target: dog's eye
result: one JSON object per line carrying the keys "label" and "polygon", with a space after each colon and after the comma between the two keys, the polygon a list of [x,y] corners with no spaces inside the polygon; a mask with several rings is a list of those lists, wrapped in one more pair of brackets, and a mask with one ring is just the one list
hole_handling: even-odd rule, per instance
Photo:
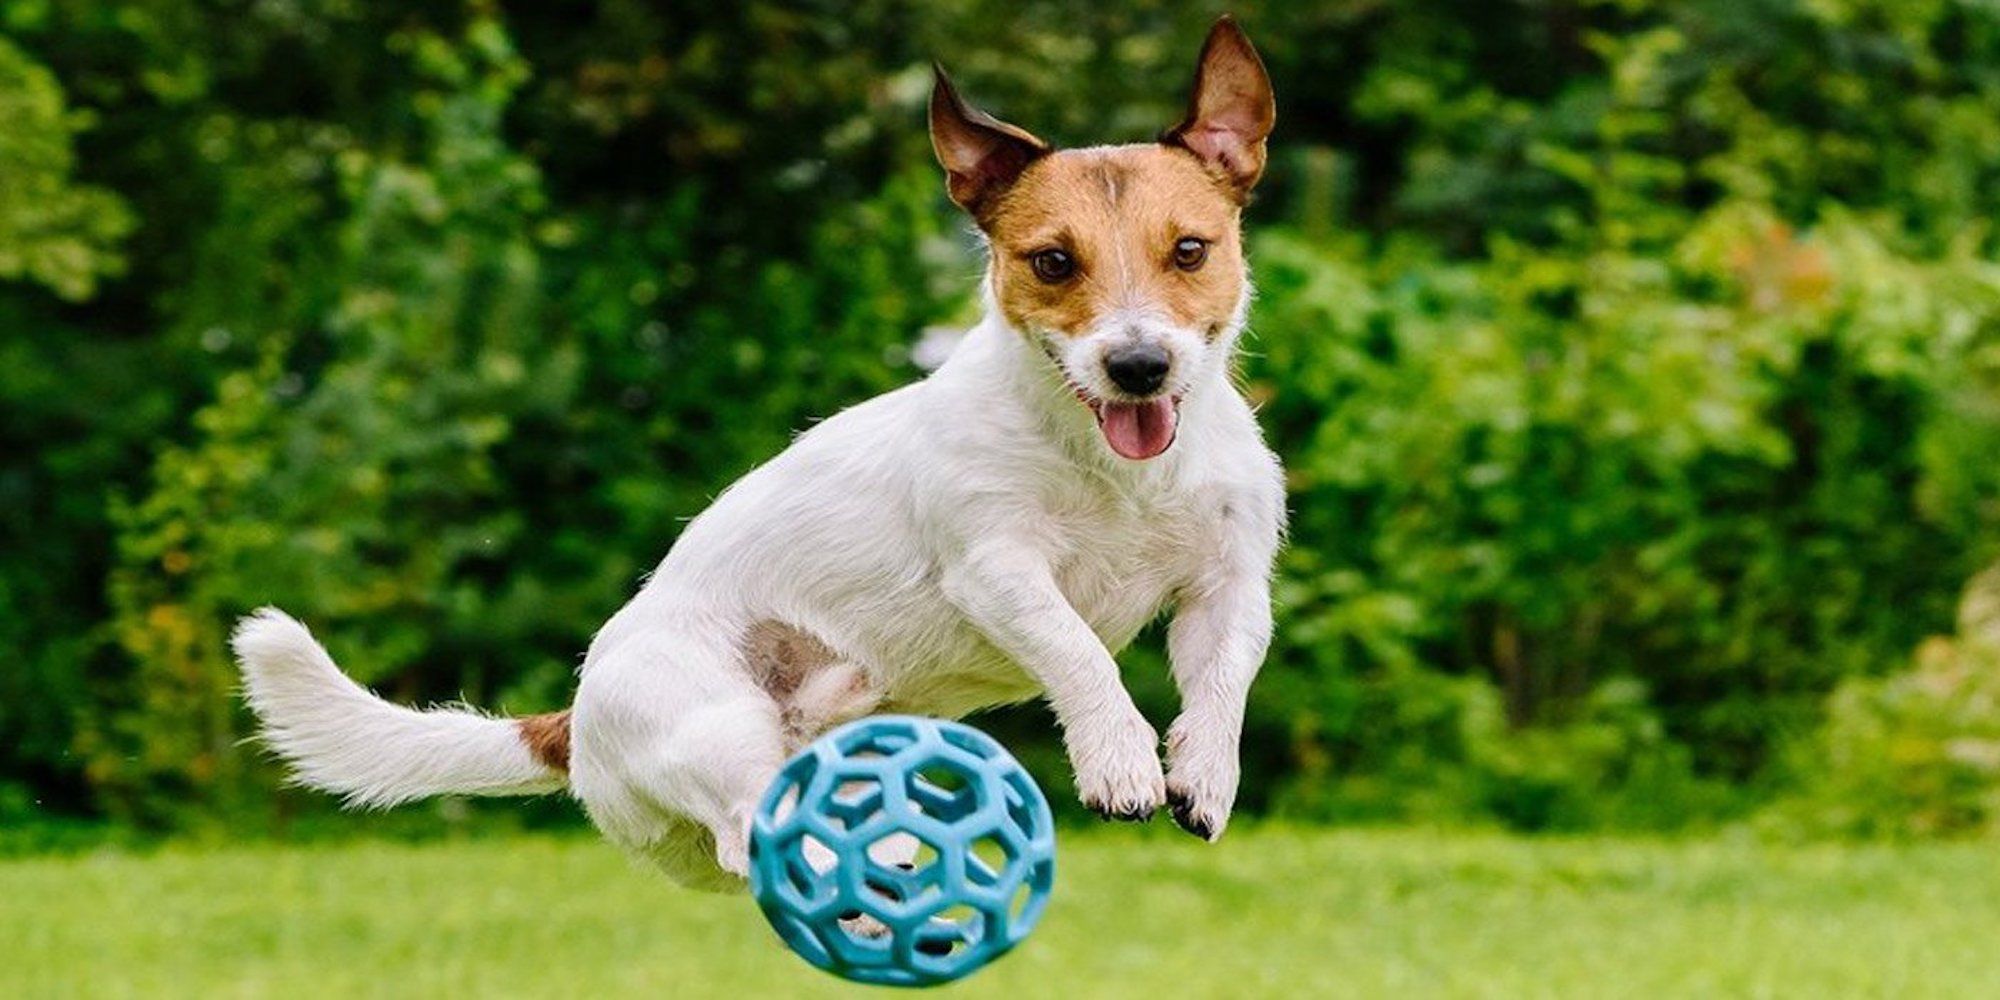
{"label": "dog's eye", "polygon": [[1045,283],[1055,284],[1065,281],[1074,275],[1076,268],[1076,263],[1073,257],[1065,251],[1054,249],[1046,249],[1032,254],[1029,259],[1036,276]]}
{"label": "dog's eye", "polygon": [[1184,271],[1193,271],[1199,269],[1205,261],[1209,245],[1208,241],[1194,237],[1184,237],[1176,242],[1173,252],[1173,262],[1176,267]]}

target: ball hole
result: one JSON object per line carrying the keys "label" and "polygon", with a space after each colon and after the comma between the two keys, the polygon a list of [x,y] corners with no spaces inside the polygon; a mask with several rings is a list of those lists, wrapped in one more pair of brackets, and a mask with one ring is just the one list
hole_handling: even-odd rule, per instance
{"label": "ball hole", "polygon": [[945,908],[916,929],[916,953],[929,958],[950,958],[968,950],[986,936],[986,914],[973,906],[955,904]]}
{"label": "ball hole", "polygon": [[1005,779],[1005,808],[1010,822],[1022,836],[1031,839],[1041,836],[1045,832],[1043,823],[1036,807],[1038,798],[1024,773],[1009,773]]}
{"label": "ball hole", "polygon": [[955,794],[969,786],[969,779],[961,772],[952,766],[932,765],[918,771],[918,776],[932,786],[949,794]]}
{"label": "ball hole", "polygon": [[1033,892],[1031,886],[1025,882],[1016,888],[1008,904],[1008,913],[1011,919],[1018,920],[1026,911],[1033,898]]}
{"label": "ball hole", "polygon": [[800,850],[794,858],[813,873],[822,873],[833,870],[837,862],[835,855],[830,847],[813,835],[808,834],[800,837]]}
{"label": "ball hole", "polygon": [[794,785],[787,789],[771,812],[775,820],[781,823],[789,818],[797,808],[801,793],[801,787]]}
{"label": "ball hole", "polygon": [[934,958],[947,958],[968,950],[984,937],[985,913],[967,904],[955,904],[942,910],[917,929],[915,943],[917,953]]}
{"label": "ball hole", "polygon": [[979,792],[973,777],[956,766],[934,762],[920,768],[909,775],[906,785],[906,794],[911,803],[926,815],[946,823],[956,823],[978,810]]}
{"label": "ball hole", "polygon": [[882,913],[912,912],[935,901],[943,891],[938,866],[939,851],[921,838],[900,832],[890,834],[867,845],[865,866],[860,884]]}
{"label": "ball hole", "polygon": [[848,780],[839,785],[822,810],[827,822],[842,832],[858,827],[875,817],[882,810],[883,792],[881,784],[873,779]]}
{"label": "ball hole", "polygon": [[989,887],[998,884],[1010,866],[1014,854],[1003,841],[992,835],[979,838],[969,845],[966,866],[967,877],[976,884]]}
{"label": "ball hole", "polygon": [[815,906],[831,899],[838,890],[830,873],[835,865],[835,857],[823,842],[808,834],[790,842],[781,849],[778,868],[783,882],[802,905]]}

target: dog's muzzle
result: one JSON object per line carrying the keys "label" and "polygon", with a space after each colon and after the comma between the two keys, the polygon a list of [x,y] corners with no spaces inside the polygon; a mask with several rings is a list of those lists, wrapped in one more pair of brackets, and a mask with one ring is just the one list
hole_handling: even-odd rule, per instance
{"label": "dog's muzzle", "polygon": [[1171,358],[1165,348],[1157,344],[1141,342],[1115,347],[1106,352],[1103,362],[1107,377],[1121,390],[1136,397],[1147,397],[1157,392],[1165,383],[1171,367]]}

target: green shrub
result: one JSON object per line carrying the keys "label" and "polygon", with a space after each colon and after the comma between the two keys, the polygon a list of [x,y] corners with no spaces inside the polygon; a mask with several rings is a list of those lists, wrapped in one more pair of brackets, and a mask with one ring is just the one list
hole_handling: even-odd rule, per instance
{"label": "green shrub", "polygon": [[2000,331],[2000,269],[1965,252],[1932,263],[1899,258],[1866,220],[1838,218],[1800,235],[1757,206],[1727,203],[1699,216],[1662,254],[1501,248],[1491,262],[1455,263],[1430,257],[1368,261],[1280,233],[1258,241],[1260,292],[1249,377],[1292,476],[1293,538],[1279,591],[1281,636],[1262,690],[1308,795],[1390,800],[1445,784],[1460,803],[1528,825],[1573,824],[1628,786],[1643,800],[1647,782],[1747,781],[1763,773],[1774,747],[1815,725],[1823,696],[1840,678],[1882,671],[1948,615],[1952,591],[1995,537],[1990,511],[1995,483],[1978,457],[2000,443],[1991,407],[1970,402],[1961,375]]}
{"label": "green shrub", "polygon": [[2000,566],[1975,578],[1965,593],[1955,635],[1929,639],[1918,648],[1912,669],[1886,678],[1857,678],[1843,682],[1831,697],[1824,730],[1795,750],[1794,768],[1804,788],[1774,811],[1769,823],[1780,829],[1862,836],[1917,837],[2000,833]]}
{"label": "green shrub", "polygon": [[65,107],[65,95],[51,72],[0,36],[0,119],[10,123],[0,134],[0,176],[7,180],[0,188],[0,280],[24,280],[44,286],[67,300],[83,300],[93,294],[100,279],[120,273],[124,264],[115,247],[133,226],[129,211],[113,192],[76,182],[73,139],[90,121],[89,114]]}

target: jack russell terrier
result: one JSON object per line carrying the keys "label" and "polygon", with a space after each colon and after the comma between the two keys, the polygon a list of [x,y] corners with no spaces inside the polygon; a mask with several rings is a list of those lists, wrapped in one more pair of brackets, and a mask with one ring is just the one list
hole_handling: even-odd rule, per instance
{"label": "jack russell terrier", "polygon": [[[1276,108],[1266,70],[1245,34],[1226,17],[1206,37],[1185,119],[1152,143],[1060,150],[965,103],[940,68],[929,105],[929,131],[953,201],[972,216],[988,247],[983,319],[929,378],[839,412],[732,486],[690,524],[639,592],[593,638],[570,710],[509,720],[454,706],[418,711],[384,702],[344,675],[302,624],[269,607],[242,620],[232,641],[264,739],[300,782],[373,808],[440,794],[507,795],[570,789],[603,834],[692,886],[727,890],[744,884],[749,816],[787,756],[832,726],[879,711],[950,717],[1043,694],[1060,722],[1081,801],[1107,817],[1141,821],[1165,804],[1185,830],[1212,841],[1224,831],[1239,784],[1238,745],[1247,693],[1271,638],[1270,573],[1285,518],[1283,476],[1231,374],[1250,294],[1240,230],[1241,209],[1263,170]],[[1170,608],[1169,653],[1183,708],[1162,741],[1122,686],[1114,653]]]}

